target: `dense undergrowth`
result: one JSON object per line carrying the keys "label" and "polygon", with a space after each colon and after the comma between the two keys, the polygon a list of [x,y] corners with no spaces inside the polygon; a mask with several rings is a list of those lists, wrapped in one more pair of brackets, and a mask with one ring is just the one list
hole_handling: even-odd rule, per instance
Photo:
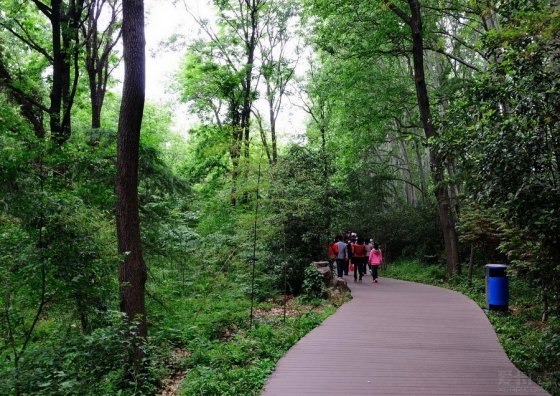
{"label": "dense undergrowth", "polygon": [[[516,366],[553,395],[560,395],[560,318],[553,316],[546,322],[541,322],[542,310],[541,294],[524,280],[510,274],[509,281],[509,311],[505,313],[491,311],[488,316],[508,356]],[[435,285],[458,291],[468,296],[483,308],[485,307],[485,288],[484,271],[482,267],[476,268],[473,277],[472,286],[468,286],[466,275],[458,275],[449,282],[445,282],[445,272],[443,266],[423,264],[419,261],[399,261],[391,264],[382,272],[382,276]]]}
{"label": "dense undergrowth", "polygon": [[[230,274],[206,270],[203,274],[191,272],[184,282],[182,277],[167,276],[167,280],[160,284],[158,292],[175,294],[170,303],[166,303],[154,328],[153,336],[159,338],[171,354],[180,358],[168,360],[167,380],[159,382],[160,391],[177,384],[180,395],[258,395],[277,361],[293,344],[336,310],[336,306],[344,301],[343,295],[336,299],[310,299],[303,296],[297,298],[277,296],[256,301],[253,307],[253,318],[251,323],[251,302],[244,286],[243,280]],[[152,299],[151,305],[159,304]],[[173,372],[179,373],[176,377]]]}
{"label": "dense undergrowth", "polygon": [[185,362],[187,373],[181,389],[181,394],[188,395],[198,394],[219,395],[259,395],[262,387],[278,360],[295,342],[321,322],[327,316],[334,311],[333,307],[324,307],[320,310],[311,310],[307,307],[302,306],[300,312],[292,313],[284,320],[282,316],[277,314],[270,314],[256,319],[252,330],[241,330],[233,334],[227,334],[227,338],[214,340],[202,338],[195,338],[188,342],[187,348],[192,352]]}

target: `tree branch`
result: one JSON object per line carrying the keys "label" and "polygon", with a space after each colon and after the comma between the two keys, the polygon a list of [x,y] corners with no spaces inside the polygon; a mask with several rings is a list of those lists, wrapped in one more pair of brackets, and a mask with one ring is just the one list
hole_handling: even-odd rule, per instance
{"label": "tree branch", "polygon": [[452,54],[446,52],[442,49],[430,47],[425,46],[424,48],[425,50],[429,50],[434,52],[439,53],[458,62],[471,69],[475,71],[480,72],[481,70],[477,67],[471,64]]}
{"label": "tree branch", "polygon": [[412,18],[408,15],[401,9],[393,3],[392,2],[387,0],[383,0],[384,4],[387,6],[408,25],[412,25]]}
{"label": "tree branch", "polygon": [[52,9],[49,7],[44,3],[38,0],[32,0],[33,2],[37,7],[47,18],[52,19],[53,15],[52,13]]}
{"label": "tree branch", "polygon": [[470,45],[455,35],[449,32],[442,30],[438,30],[433,33],[445,35],[451,38],[456,41],[460,44],[472,51],[475,52],[481,56],[485,59],[487,59],[486,58],[483,53],[476,49],[474,46]]}
{"label": "tree branch", "polygon": [[10,27],[4,23],[0,23],[0,26],[4,27],[7,30],[20,40],[31,48],[45,56],[52,64],[53,60],[52,56],[43,48],[34,42],[27,31],[23,27],[18,21],[14,21],[24,32],[26,37],[20,34]]}

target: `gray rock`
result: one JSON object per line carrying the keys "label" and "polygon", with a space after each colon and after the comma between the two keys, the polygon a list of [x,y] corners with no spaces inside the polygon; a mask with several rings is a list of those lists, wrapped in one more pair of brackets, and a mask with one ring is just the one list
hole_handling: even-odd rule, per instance
{"label": "gray rock", "polygon": [[317,271],[321,274],[323,278],[323,282],[326,287],[330,286],[332,281],[333,275],[332,277],[332,272],[329,266],[327,264],[327,267],[323,267],[317,268]]}
{"label": "gray rock", "polygon": [[342,292],[349,290],[346,279],[340,278],[336,278],[334,282],[334,288],[341,291]]}
{"label": "gray rock", "polygon": [[325,267],[330,267],[328,261],[317,261],[319,262],[314,262],[312,263],[317,269]]}

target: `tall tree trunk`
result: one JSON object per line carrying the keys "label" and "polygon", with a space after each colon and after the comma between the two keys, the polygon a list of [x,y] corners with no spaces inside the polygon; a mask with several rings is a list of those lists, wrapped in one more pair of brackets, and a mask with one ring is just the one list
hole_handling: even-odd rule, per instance
{"label": "tall tree trunk", "polygon": [[[460,196],[458,184],[456,180],[455,163],[455,158],[447,158],[443,165],[448,174],[447,191],[450,202],[451,214],[455,220],[459,219],[460,210],[459,203],[459,196]],[[446,59],[440,54],[433,54],[432,56],[427,58],[428,68],[431,69],[433,75],[432,80],[436,88],[443,91],[446,78]],[[445,95],[440,98],[439,105],[439,109],[440,117],[444,117],[450,107],[448,98]],[[459,273],[461,269],[459,265],[457,269]]]}
{"label": "tall tree trunk", "polygon": [[[110,57],[114,47],[120,39],[122,31],[119,26],[120,9],[117,2],[114,0],[107,1],[103,0],[88,0],[89,13],[87,23],[82,29],[85,40],[85,67],[88,75],[91,105],[92,109],[91,120],[91,125],[93,129],[101,128],[101,114],[105,96],[110,70],[109,65],[110,61]],[[109,19],[107,23],[107,27],[102,31],[99,30],[99,20],[104,15],[108,15]]]}
{"label": "tall tree trunk", "polygon": [[[455,227],[455,223],[451,211],[449,199],[444,181],[444,161],[435,153],[433,149],[430,149],[430,165],[435,185],[435,192],[437,200],[437,209],[440,222],[443,232],[446,257],[447,276],[449,277],[453,275],[459,263],[458,254],[458,242]],[[438,135],[432,123],[431,112],[425,77],[424,66],[424,50],[423,39],[422,20],[419,2],[416,0],[409,0],[409,4],[412,16],[410,25],[412,30],[413,52],[413,57],[415,80],[419,110],[425,134],[428,139]]]}
{"label": "tall tree trunk", "polygon": [[52,15],[51,19],[52,31],[53,71],[52,78],[52,83],[50,95],[50,121],[51,139],[59,144],[64,143],[64,138],[62,128],[62,121],[61,117],[63,82],[64,58],[61,39],[61,33],[62,29],[61,24],[62,7],[61,0],[51,0]]}
{"label": "tall tree trunk", "polygon": [[90,92],[91,108],[92,113],[91,116],[91,125],[92,129],[97,129],[101,128],[101,118],[102,102],[101,98],[99,98],[98,94],[95,90]]}
{"label": "tall tree trunk", "polygon": [[274,109],[275,104],[274,102],[274,98],[270,83],[268,80],[266,83],[266,87],[269,109],[269,119],[271,131],[272,158],[272,164],[275,165],[278,159],[277,147],[276,124],[276,116]]}
{"label": "tall tree trunk", "polygon": [[[61,145],[71,137],[71,110],[76,92],[79,74],[78,70],[79,38],[79,31],[83,10],[83,0],[71,0],[67,6],[62,0],[51,0],[51,12],[49,16],[52,28],[52,82],[50,96],[51,102],[49,112],[50,118],[51,140]],[[74,77],[71,76],[72,62],[74,67]]]}
{"label": "tall tree trunk", "polygon": [[266,131],[263,124],[261,115],[258,112],[254,111],[254,116],[257,121],[261,138],[261,140],[269,165],[274,165],[273,158],[270,152],[270,150],[268,142],[266,135]]}
{"label": "tall tree trunk", "polygon": [[245,44],[247,51],[246,55],[247,59],[245,66],[245,72],[243,88],[243,100],[241,118],[241,124],[243,131],[243,139],[244,143],[243,154],[245,158],[249,158],[250,142],[250,122],[253,99],[252,90],[252,85],[254,61],[256,45],[260,2],[259,0],[244,0],[248,9],[248,18],[247,23],[250,25],[245,28]]}
{"label": "tall tree trunk", "polygon": [[327,151],[327,138],[326,136],[327,132],[324,120],[324,111],[321,109],[321,118],[322,124],[320,125],[321,143],[321,154],[323,161],[322,177],[323,179],[323,205],[324,211],[323,222],[324,220],[323,226],[326,231],[323,236],[324,240],[321,241],[321,247],[325,244],[328,246],[330,238],[326,234],[331,232],[332,218],[332,206],[330,202],[331,191],[330,186],[330,172],[329,157]]}
{"label": "tall tree trunk", "polygon": [[[425,135],[428,139],[439,136],[432,122],[430,105],[425,76],[423,32],[420,4],[417,0],[408,0],[411,16],[409,16],[388,0],[384,0],[391,10],[410,26],[412,35],[414,77],[419,111]],[[447,273],[448,278],[452,276],[458,266],[458,244],[454,220],[451,211],[449,199],[444,181],[444,161],[434,150],[430,148],[430,167],[435,186],[435,193],[437,201],[437,211],[441,226],[443,231]]]}
{"label": "tall tree trunk", "polygon": [[37,8],[51,23],[51,41],[50,46],[41,47],[32,41],[25,39],[31,36],[23,24],[17,23],[21,30],[21,35],[12,30],[12,33],[32,49],[43,55],[52,67],[52,78],[49,95],[50,103],[48,107],[41,103],[40,96],[33,92],[23,92],[12,80],[7,69],[0,58],[0,83],[9,87],[12,92],[9,98],[22,105],[22,115],[31,122],[38,137],[42,137],[46,134],[42,122],[42,112],[49,114],[50,140],[61,146],[71,135],[71,110],[77,89],[79,73],[78,57],[80,48],[79,29],[83,22],[84,0],[70,0],[66,2],[62,0],[50,0],[50,6],[42,1],[33,1]]}
{"label": "tall tree trunk", "polygon": [[[243,0],[248,14],[246,22],[248,26],[244,27],[244,35],[247,59],[244,66],[245,70],[244,80],[242,84],[243,88],[243,99],[241,111],[241,126],[242,130],[241,135],[242,140],[241,145],[242,155],[245,160],[244,168],[242,172],[243,183],[248,179],[250,150],[250,122],[253,103],[253,87],[252,82],[255,57],[255,52],[257,41],[257,34],[260,3],[260,0]],[[243,203],[248,202],[248,195],[245,191],[241,197]],[[239,161],[237,166],[242,165]]]}
{"label": "tall tree trunk", "polygon": [[[138,334],[142,340],[147,334],[147,326],[145,302],[145,284],[147,277],[147,270],[142,256],[138,201],[138,175],[140,134],[145,97],[145,47],[144,24],[144,0],[123,0],[123,38],[125,73],[118,129],[116,190],[117,194],[117,231],[119,251],[124,257],[119,269],[121,311],[125,313],[129,321],[139,319]],[[134,352],[135,364],[139,364],[142,357],[141,349],[137,346]]]}
{"label": "tall tree trunk", "polygon": [[73,44],[78,46],[77,42],[73,43],[73,27],[72,18],[74,18],[75,6],[75,1],[71,0],[67,10],[61,18],[61,30],[63,47],[61,55],[61,90],[62,107],[61,108],[61,125],[60,125],[63,141],[66,141],[70,136],[69,130],[70,124],[70,119],[66,120],[65,115],[70,117],[70,113],[66,113],[67,108],[69,110],[70,98],[71,70],[70,55],[74,53]]}

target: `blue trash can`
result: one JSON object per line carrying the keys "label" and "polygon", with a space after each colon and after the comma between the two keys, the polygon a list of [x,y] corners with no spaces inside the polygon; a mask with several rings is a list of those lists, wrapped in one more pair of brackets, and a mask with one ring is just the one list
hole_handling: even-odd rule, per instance
{"label": "blue trash can", "polygon": [[486,268],[486,294],[487,310],[508,310],[508,280],[506,271],[508,266],[500,264],[489,264],[485,266]]}

